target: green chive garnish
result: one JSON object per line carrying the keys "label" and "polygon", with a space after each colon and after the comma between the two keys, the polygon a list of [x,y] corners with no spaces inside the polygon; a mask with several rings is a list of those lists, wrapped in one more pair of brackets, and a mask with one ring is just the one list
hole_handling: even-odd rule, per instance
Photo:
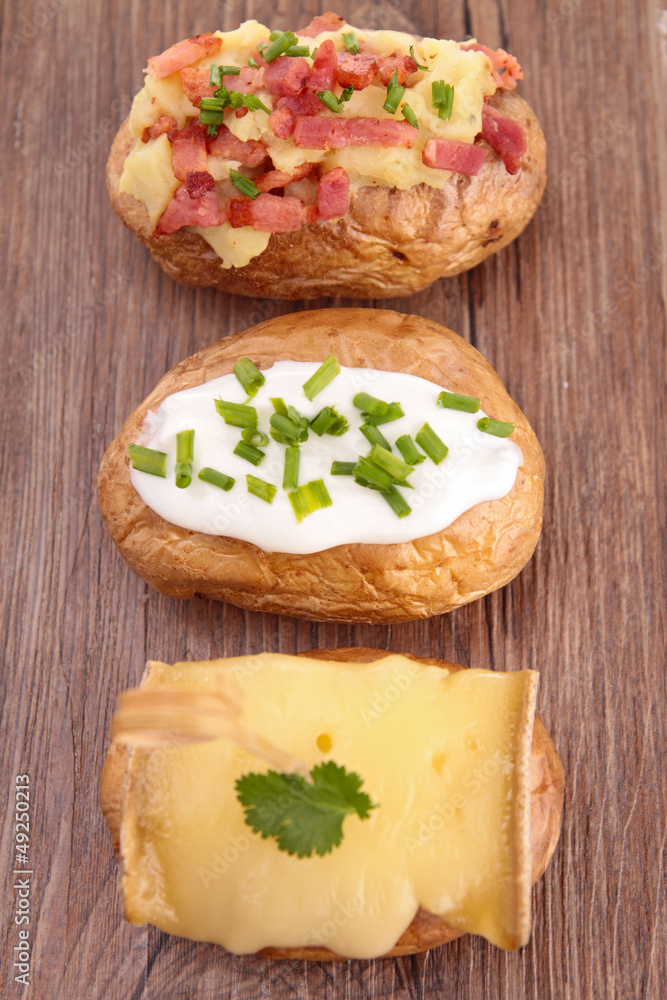
{"label": "green chive garnish", "polygon": [[367,424],[364,424],[359,428],[371,445],[381,445],[385,450],[390,451],[391,446],[376,426]]}
{"label": "green chive garnish", "polygon": [[391,475],[397,481],[402,481],[414,471],[412,466],[400,459],[383,446],[375,444],[367,457]]}
{"label": "green chive garnish", "polygon": [[515,428],[514,423],[498,421],[488,417],[484,417],[478,421],[477,426],[480,431],[499,437],[504,438],[511,435]]}
{"label": "green chive garnish", "polygon": [[277,491],[277,487],[248,473],[246,477],[248,492],[260,498],[268,503],[272,503]]}
{"label": "green chive garnish", "polygon": [[341,113],[343,109],[343,105],[333,92],[329,90],[315,92],[317,96],[324,105],[331,111],[335,113]]}
{"label": "green chive garnish", "polygon": [[389,490],[380,493],[398,517],[403,518],[411,513],[411,508],[394,485]]}
{"label": "green chive garnish", "polygon": [[354,396],[353,401],[354,406],[368,414],[375,416],[385,416],[389,411],[389,404],[370,395],[364,392],[360,392]]}
{"label": "green chive garnish", "polygon": [[395,114],[399,104],[405,93],[405,88],[398,84],[398,75],[396,70],[393,75],[387,88],[387,97],[383,105],[384,110],[391,114]]}
{"label": "green chive garnish", "polygon": [[286,33],[281,30],[273,30],[269,36],[269,40],[272,42],[282,37]]}
{"label": "green chive garnish", "polygon": [[257,62],[254,57],[251,56],[248,60],[248,65],[253,68],[259,68]]}
{"label": "green chive garnish", "polygon": [[442,80],[432,82],[432,101],[433,107],[438,109],[439,117],[444,120],[448,120],[451,118],[454,98],[454,87],[446,83]]}
{"label": "green chive garnish", "polygon": [[209,81],[209,86],[215,86],[220,87],[222,84],[222,76],[227,75],[239,75],[242,67],[234,66],[228,66],[212,64],[210,68]]}
{"label": "green chive garnish", "polygon": [[259,389],[265,384],[265,377],[250,359],[246,357],[238,361],[233,367],[233,371],[245,391],[250,398],[254,397]]}
{"label": "green chive garnish", "polygon": [[405,104],[401,109],[403,115],[410,125],[419,130],[419,123],[416,115],[409,105]]}
{"label": "green chive garnish", "polygon": [[308,514],[332,505],[332,501],[323,480],[319,479],[303,485],[296,490],[287,494],[299,524]]}
{"label": "green chive garnish", "polygon": [[219,488],[225,491],[228,491],[234,486],[235,479],[209,467],[205,467],[200,470],[198,474],[198,478],[203,481]]}
{"label": "green chive garnish", "polygon": [[335,407],[324,407],[311,422],[310,426],[314,433],[320,436],[327,434],[335,436],[342,436],[349,428],[349,424],[347,420],[344,416],[338,414]]}
{"label": "green chive garnish", "polygon": [[288,48],[284,54],[289,57],[306,57],[310,56],[310,48],[306,45],[293,45]]}
{"label": "green chive garnish", "polygon": [[230,403],[217,398],[215,401],[216,410],[228,425],[244,428],[256,428],[257,424],[257,413],[256,408],[245,404]]}
{"label": "green chive garnish", "polygon": [[270,418],[271,434],[274,440],[285,443],[290,443],[301,442],[307,440],[308,434],[308,425],[306,421],[306,428],[300,423],[280,413],[273,413]]}
{"label": "green chive garnish", "polygon": [[224,118],[223,110],[203,110],[200,112],[199,123],[201,124],[211,126],[209,127],[215,126],[216,130],[215,134],[217,135],[217,127],[223,124]]}
{"label": "green chive garnish", "polygon": [[362,412],[362,418],[364,423],[376,426],[394,421],[404,416],[404,413],[399,403],[393,402],[388,404],[388,408],[385,414],[374,414],[366,412]]}
{"label": "green chive garnish", "polygon": [[410,435],[405,434],[398,438],[395,443],[405,462],[413,466],[424,461],[425,457],[419,452]]}
{"label": "green chive garnish", "polygon": [[286,53],[291,46],[298,44],[298,40],[297,36],[290,32],[284,32],[277,36],[262,52],[263,57],[268,64],[278,57]]}
{"label": "green chive garnish", "polygon": [[271,114],[271,109],[266,106],[255,94],[248,94],[242,96],[242,102],[249,111],[253,112],[259,110],[261,110],[268,114]]}
{"label": "green chive garnish", "polygon": [[256,447],[263,447],[267,445],[269,441],[268,435],[261,431],[255,428],[245,428],[242,432],[242,439],[249,444],[253,445]]}
{"label": "green chive garnish", "polygon": [[355,465],[354,474],[355,481],[361,485],[381,491],[387,491],[394,483],[394,477],[368,458],[360,457]]}
{"label": "green chive garnish", "polygon": [[166,479],[166,464],[167,454],[163,452],[134,444],[128,444],[128,450],[132,466],[136,471],[140,471]]}
{"label": "green chive garnish", "polygon": [[347,51],[353,54],[359,54],[360,51],[357,38],[354,32],[344,32],[342,35],[343,42]]}
{"label": "green chive garnish", "polygon": [[176,486],[179,488],[185,488],[190,485],[191,481],[192,464],[194,456],[194,429],[182,431],[177,433],[176,438],[176,467],[175,474]]}
{"label": "green chive garnish", "polygon": [[474,413],[478,411],[480,407],[480,399],[464,395],[443,391],[438,395],[438,403],[444,407],[450,409]]}
{"label": "green chive garnish", "polygon": [[293,490],[297,489],[298,485],[298,475],[300,459],[300,450],[298,445],[289,445],[285,451],[285,459],[283,480],[282,485],[284,489]]}
{"label": "green chive garnish", "polygon": [[416,58],[414,50],[414,45],[411,45],[409,49],[410,54],[413,59],[416,63],[417,69],[430,72],[427,66],[419,64]]}
{"label": "green chive garnish", "polygon": [[355,462],[333,461],[331,466],[330,473],[333,476],[350,476],[354,475],[356,464]]}
{"label": "green chive garnish", "polygon": [[265,453],[253,445],[241,440],[236,446],[233,451],[234,454],[246,460],[255,466],[259,465],[265,456]]}
{"label": "green chive garnish", "polygon": [[230,169],[229,177],[233,185],[244,195],[254,200],[258,197],[261,192],[252,181],[234,169]]}
{"label": "green chive garnish", "polygon": [[303,386],[304,393],[308,399],[312,401],[316,395],[326,387],[340,372],[340,365],[334,356],[330,355],[320,366],[317,370],[306,382]]}
{"label": "green chive garnish", "polygon": [[350,100],[354,92],[354,88],[351,84],[342,91],[342,92],[339,98],[340,103],[342,104]]}
{"label": "green chive garnish", "polygon": [[415,436],[416,441],[426,454],[436,465],[440,464],[447,455],[449,449],[433,430],[427,422]]}
{"label": "green chive garnish", "polygon": [[270,400],[276,412],[284,416],[288,415],[287,407],[282,398],[276,397],[271,397]]}

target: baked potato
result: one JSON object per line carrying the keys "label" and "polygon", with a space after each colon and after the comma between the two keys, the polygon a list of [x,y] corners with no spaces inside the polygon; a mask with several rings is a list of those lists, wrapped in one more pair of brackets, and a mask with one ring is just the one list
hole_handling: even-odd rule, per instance
{"label": "baked potato", "polygon": [[[563,769],[555,746],[540,718],[536,716],[525,724],[532,727],[532,746],[526,783],[529,794],[529,855],[526,859],[528,880],[533,883],[544,873],[554,852],[560,833],[564,791]],[[131,822],[124,825],[133,781],[129,771],[130,747],[114,742],[108,752],[101,779],[101,804],[113,841],[115,852],[124,875],[137,864]],[[420,908],[408,927],[384,957],[408,955],[450,942],[464,933],[460,928],[448,924],[441,918]],[[298,655],[313,659],[359,663],[373,663],[391,655],[382,649],[344,648],[335,650],[313,650]],[[258,953],[269,958],[328,961],[343,958],[322,944],[303,947],[265,947]],[[406,654],[409,660],[422,665],[445,667],[451,674],[466,670],[462,666],[438,659],[417,657]],[[133,912],[135,890],[124,882],[128,917],[138,923],[144,923],[145,913],[136,920]],[[156,890],[144,886],[140,893],[146,899]],[[184,809],[196,807],[189,795]],[[121,846],[121,828],[129,841]],[[185,820],[180,834],[187,837]],[[269,877],[264,866],[261,873],[264,879]],[[454,795],[454,786],[449,786],[449,796]],[[143,820],[139,812],[138,819],[143,829]],[[161,904],[160,911],[168,912]],[[530,741],[530,727],[526,733]]]}
{"label": "baked potato", "polygon": [[[166,595],[183,598],[201,595],[247,608],[311,619],[345,622],[399,622],[444,613],[493,591],[513,579],[532,555],[541,529],[544,465],[542,450],[525,416],[510,398],[497,374],[477,351],[456,334],[423,317],[367,308],[308,311],[276,318],[203,349],[170,370],[129,418],[104,455],[98,478],[100,508],[110,534],[130,567],[152,586]],[[347,476],[328,476],[331,456],[354,458],[370,441],[368,426],[352,427],[342,437],[312,436],[301,448],[311,474],[337,501],[300,522],[290,494],[279,489],[283,457],[253,466],[232,451],[234,439],[218,440],[194,462],[228,471],[233,461],[236,484],[229,495],[194,479],[188,490],[131,468],[127,448],[138,441],[148,444],[165,400],[168,411],[194,391],[204,399],[216,436],[241,432],[215,415],[212,401],[220,385],[237,384],[233,367],[248,357],[261,369],[264,396],[272,395],[272,374],[288,362],[297,371],[315,369],[332,354],[344,369],[311,404],[311,414],[318,413],[320,397],[355,423],[359,411],[336,386],[343,377],[350,384],[392,387],[400,372],[401,393],[413,392],[413,410],[399,421],[410,437],[424,417],[445,436],[451,452],[440,464],[415,452],[414,490],[407,481],[385,490],[401,493],[398,517],[381,491],[368,489],[352,460]],[[443,388],[482,406],[477,414],[443,409],[438,403]],[[494,438],[478,430],[481,411],[500,422],[511,438]],[[503,453],[504,471],[493,499],[478,500],[489,496],[499,445],[512,449]],[[267,466],[274,484],[263,482],[271,496],[249,495]],[[195,424],[187,411],[177,418],[179,432]],[[398,422],[375,427],[394,441]],[[176,518],[161,504],[163,499],[181,503]],[[203,521],[199,516],[198,498],[213,504]],[[172,453],[176,436],[165,430],[164,447]],[[301,409],[309,404],[304,393],[289,398]],[[217,519],[218,500],[235,505]],[[468,471],[478,487],[485,492],[469,493]],[[277,439],[266,446],[269,456],[282,448]],[[268,419],[269,400],[265,397],[262,420]],[[244,473],[250,474],[247,493],[242,486]],[[246,397],[238,384],[239,401]]]}
{"label": "baked potato", "polygon": [[[113,143],[107,167],[108,190],[114,210],[170,276],[190,286],[211,286],[238,294],[288,299],[342,296],[369,298],[411,295],[437,280],[469,269],[516,238],[534,214],[546,184],[545,141],[534,112],[513,90],[523,71],[511,55],[476,44],[422,39],[398,32],[357,30],[329,13],[295,34],[283,33],[269,43],[269,29],[250,20],[233,32],[196,36],[149,60],[145,85]],[[274,48],[289,54],[270,58]],[[286,51],[282,41],[297,43]]]}

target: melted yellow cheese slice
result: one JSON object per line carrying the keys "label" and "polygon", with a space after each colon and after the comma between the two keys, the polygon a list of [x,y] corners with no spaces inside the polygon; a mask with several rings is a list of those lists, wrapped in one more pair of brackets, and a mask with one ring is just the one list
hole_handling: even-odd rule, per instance
{"label": "melted yellow cheese slice", "polygon": [[389,951],[421,907],[463,931],[480,934],[503,948],[519,947],[527,941],[530,921],[529,766],[537,675],[530,671],[504,674],[481,670],[448,671],[393,655],[373,664],[348,664],[271,654],[198,663],[150,664],[144,684],[150,689],[215,689],[218,675],[236,680],[244,699],[243,723],[311,766],[329,758],[359,773],[377,809],[364,822],[355,815],[346,817],[342,845],[327,856],[298,859],[280,851],[273,839],[264,840],[247,826],[233,788],[236,778],[250,771],[266,771],[269,766],[227,741],[132,751],[126,783],[121,845],[126,914],[135,924],[149,923],[182,937],[218,943],[234,953],[251,953],[268,946],[324,946],[346,957],[371,958]]}

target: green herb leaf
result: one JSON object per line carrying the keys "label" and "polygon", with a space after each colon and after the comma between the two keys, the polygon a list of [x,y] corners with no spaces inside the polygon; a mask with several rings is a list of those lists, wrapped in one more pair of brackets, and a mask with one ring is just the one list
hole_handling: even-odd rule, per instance
{"label": "green herb leaf", "polygon": [[299,523],[309,514],[315,511],[332,505],[332,501],[323,480],[319,479],[304,484],[288,494],[289,499],[298,522]]}
{"label": "green herb leaf", "polygon": [[263,838],[274,837],[280,849],[297,857],[310,857],[314,852],[321,856],[328,854],[343,841],[343,820],[347,815],[356,814],[362,820],[369,818],[370,811],[377,807],[366,793],[361,791],[363,780],[354,772],[349,772],[332,761],[327,761],[311,769],[309,782],[299,775],[270,771],[264,774],[249,773],[236,780],[237,797],[244,809],[246,823]]}
{"label": "green herb leaf", "polygon": [[411,45],[409,49],[410,54],[416,64],[418,70],[430,72],[427,66],[419,64],[416,58],[414,50],[414,45]]}
{"label": "green herb leaf", "polygon": [[480,431],[502,438],[510,436],[515,428],[514,423],[498,421],[488,417],[484,417],[478,421],[477,426]]}
{"label": "green herb leaf", "polygon": [[303,385],[304,392],[307,398],[312,401],[316,395],[326,387],[340,372],[340,366],[337,360],[333,355],[329,355],[312,376]]}
{"label": "green herb leaf", "polygon": [[438,403],[446,408],[461,411],[473,413],[477,412],[480,408],[480,399],[473,397],[446,391],[442,391],[438,397]]}
{"label": "green herb leaf", "polygon": [[244,404],[238,404],[217,399],[215,402],[215,409],[228,425],[244,428],[256,428],[257,424],[257,412],[255,407]]}
{"label": "green herb leaf", "polygon": [[334,460],[331,465],[330,474],[333,476],[353,476],[355,472],[356,462],[347,462]]}
{"label": "green herb leaf", "polygon": [[353,54],[359,54],[360,51],[357,38],[354,32],[344,32],[342,35],[343,42],[347,51]]}
{"label": "green herb leaf", "polygon": [[166,478],[166,464],[167,454],[160,451],[135,444],[128,444],[128,451],[133,469],[164,478]]}
{"label": "green herb leaf", "polygon": [[440,464],[447,455],[449,450],[447,446],[431,427],[426,422],[415,436],[415,440],[426,454],[436,465]]}
{"label": "green herb leaf", "polygon": [[268,64],[278,57],[286,53],[290,47],[298,44],[298,39],[296,35],[291,32],[280,33],[272,32],[272,36],[276,36],[268,47],[262,50],[263,57]]}
{"label": "green herb leaf", "polygon": [[246,478],[248,492],[258,497],[268,503],[272,503],[277,491],[276,486],[247,473]]}
{"label": "green herb leaf", "polygon": [[448,120],[451,118],[454,98],[454,87],[446,83],[442,80],[432,82],[432,103],[434,108],[438,109],[439,119]]}
{"label": "green herb leaf", "polygon": [[397,70],[395,70],[387,88],[387,97],[383,105],[384,110],[391,114],[395,114],[402,99],[405,93],[405,88],[398,84],[398,77]]}
{"label": "green herb leaf", "polygon": [[233,185],[244,195],[254,200],[260,195],[260,191],[249,178],[247,178],[239,172],[230,168],[229,177]]}
{"label": "green herb leaf", "polygon": [[235,483],[235,479],[209,467],[203,467],[198,474],[198,478],[207,483],[215,486],[225,491],[229,491]]}
{"label": "green herb leaf", "polygon": [[409,105],[405,104],[401,109],[403,116],[408,122],[412,126],[417,129],[419,129],[419,123],[416,115]]}
{"label": "green herb leaf", "polygon": [[317,96],[324,105],[331,111],[338,114],[342,112],[343,107],[341,102],[331,90],[325,90],[316,92]]}
{"label": "green herb leaf", "polygon": [[265,377],[256,366],[249,358],[245,357],[234,364],[233,371],[248,396],[252,398],[265,383]]}
{"label": "green herb leaf", "polygon": [[194,456],[194,429],[178,432],[176,436],[176,460],[175,479],[177,488],[185,488],[189,486],[191,482],[192,464]]}

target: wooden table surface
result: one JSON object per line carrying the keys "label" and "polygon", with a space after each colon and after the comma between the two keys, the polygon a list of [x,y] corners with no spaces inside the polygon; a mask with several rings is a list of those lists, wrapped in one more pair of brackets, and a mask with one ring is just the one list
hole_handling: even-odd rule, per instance
{"label": "wooden table surface", "polygon": [[[3,5],[0,25],[4,112],[0,120],[4,166],[0,234],[3,258],[1,483],[2,681],[2,998],[57,1000],[299,997],[396,998],[663,998],[667,947],[667,812],[665,636],[665,253],[661,230],[667,208],[665,137],[667,14],[652,0],[341,0],[337,7],[353,23],[463,39],[467,32],[518,55],[527,76],[520,91],[538,112],[549,144],[549,186],[536,218],[517,242],[469,274],[439,283],[411,299],[376,302],[443,322],[473,342],[495,366],[540,436],[548,466],[544,531],[533,561],[509,587],[445,617],[391,627],[315,625],[198,600],[179,602],[151,592],[122,562],[101,522],[94,490],[103,448],[167,368],[212,340],[307,304],[249,300],[180,286],[169,280],[110,211],[103,171],[112,137],[141,81],[146,58],[182,37],[255,18],[283,28],[303,23],[319,10],[314,0],[165,2],[154,0],[27,0]],[[240,957],[123,923],[115,859],[98,804],[98,784],[117,694],[138,681],[147,657],[169,660],[337,645],[369,645],[452,658],[469,666],[540,670],[539,710],[557,742],[566,771],[566,799],[562,837],[550,869],[534,890],[534,929],[529,946],[508,954],[470,937],[424,955],[397,960],[306,965]],[[15,777],[30,779],[30,987],[15,982],[12,964],[21,926],[15,923]]]}

